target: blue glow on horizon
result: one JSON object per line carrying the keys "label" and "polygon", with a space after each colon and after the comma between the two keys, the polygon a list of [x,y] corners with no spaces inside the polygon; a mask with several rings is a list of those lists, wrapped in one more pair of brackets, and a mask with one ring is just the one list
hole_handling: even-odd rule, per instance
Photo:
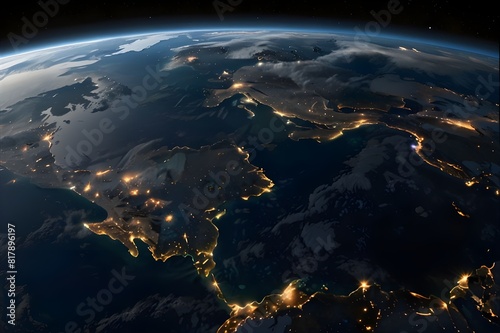
{"label": "blue glow on horizon", "polygon": [[378,39],[395,40],[403,42],[413,42],[438,47],[472,53],[495,58],[499,58],[499,50],[493,48],[493,43],[489,43],[492,47],[468,47],[463,44],[446,41],[437,38],[417,37],[413,37],[403,33],[383,32],[377,35],[373,34],[361,34],[355,31],[353,27],[326,28],[314,27],[300,27],[272,26],[271,24],[260,27],[244,27],[240,26],[230,27],[212,27],[175,29],[149,30],[137,31],[126,33],[120,33],[91,37],[91,36],[70,40],[62,41],[42,46],[34,47],[29,50],[4,54],[0,54],[0,60],[11,57],[37,52],[59,48],[84,44],[90,44],[113,39],[137,37],[164,33],[169,34],[185,34],[199,32],[244,32],[248,31],[252,32],[267,31],[289,33],[331,34],[336,34],[350,36],[367,36],[368,39]]}

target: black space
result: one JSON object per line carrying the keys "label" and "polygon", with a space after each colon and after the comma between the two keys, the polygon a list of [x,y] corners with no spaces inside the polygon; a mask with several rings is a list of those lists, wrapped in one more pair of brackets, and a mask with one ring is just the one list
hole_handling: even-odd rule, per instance
{"label": "black space", "polygon": [[[22,36],[23,17],[32,22],[35,14],[41,10],[39,2],[46,3],[57,1],[64,2],[54,16],[49,18],[46,24],[41,26],[37,34],[17,49],[32,48],[56,41],[70,41],[77,38],[94,37],[133,32],[138,29],[144,31],[151,27],[156,31],[180,28],[217,27],[253,26],[282,25],[286,27],[313,25],[317,27],[359,26],[363,28],[366,23],[375,20],[370,11],[380,11],[388,8],[388,2],[398,0],[374,1],[334,0],[326,1],[308,0],[267,1],[255,0],[217,0],[221,3],[231,6],[233,10],[224,12],[224,21],[221,21],[215,9],[213,0],[197,1],[147,0],[135,1],[57,0],[11,1],[5,4],[1,11],[0,54],[12,52],[13,48],[9,40],[9,33]],[[400,4],[403,8],[402,12],[392,16],[388,31],[404,31],[432,38],[437,36],[441,38],[448,34],[467,43],[471,43],[487,41],[498,45],[498,12],[494,7],[494,2],[423,1],[400,0]]]}

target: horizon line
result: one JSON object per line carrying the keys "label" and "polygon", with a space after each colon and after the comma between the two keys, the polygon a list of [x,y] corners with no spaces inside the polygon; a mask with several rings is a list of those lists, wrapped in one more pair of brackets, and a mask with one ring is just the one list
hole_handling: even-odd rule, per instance
{"label": "horizon line", "polygon": [[[205,27],[186,29],[154,30],[125,33],[119,33],[112,35],[97,37],[87,36],[76,40],[70,41],[70,40],[58,42],[57,45],[42,46],[25,51],[0,54],[0,61],[11,57],[20,56],[65,47],[86,44],[91,44],[114,39],[145,36],[150,35],[170,33],[168,34],[176,33],[180,34],[198,32],[210,32],[221,31],[228,32],[232,31],[237,32],[259,32],[274,31],[295,33],[306,32],[312,34],[328,34],[359,35],[359,32],[355,32],[354,29],[344,28],[330,28],[272,27],[243,27],[227,27],[223,28]],[[383,32],[378,34],[368,33],[363,34],[369,38],[375,38],[415,42],[427,45],[448,48],[495,58],[499,58],[500,54],[499,50],[490,50],[486,47],[480,48],[468,48],[461,44],[450,42],[444,42],[436,38],[416,38],[403,33]]]}

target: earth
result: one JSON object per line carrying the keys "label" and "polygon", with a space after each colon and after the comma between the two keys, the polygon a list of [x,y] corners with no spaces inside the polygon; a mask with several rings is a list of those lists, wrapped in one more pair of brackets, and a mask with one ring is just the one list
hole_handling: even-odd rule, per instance
{"label": "earth", "polygon": [[281,332],[500,332],[500,296],[495,277],[500,274],[499,52],[484,49],[395,35],[356,35],[345,31],[267,30],[236,29],[159,32],[58,45],[0,58],[0,197],[2,277],[2,332],[129,332],[134,333]]}

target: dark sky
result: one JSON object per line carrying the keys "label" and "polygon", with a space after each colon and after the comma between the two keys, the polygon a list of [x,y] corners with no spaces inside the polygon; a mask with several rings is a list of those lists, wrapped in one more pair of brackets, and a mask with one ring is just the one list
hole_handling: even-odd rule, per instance
{"label": "dark sky", "polygon": [[[217,0],[221,8],[225,5],[233,9],[225,11],[222,22],[211,0],[200,1],[190,0],[97,1],[91,0],[38,0],[24,1],[8,1],[9,8],[4,5],[0,14],[1,24],[0,54],[14,52],[9,38],[25,37],[22,32],[26,21],[33,24],[35,15],[40,21],[38,31],[28,38],[15,40],[18,46],[18,51],[31,49],[58,41],[114,35],[137,31],[200,27],[223,28],[245,25],[250,26],[265,26],[270,24],[287,26],[347,27],[364,29],[367,23],[375,20],[372,11],[378,12],[388,9],[390,2],[397,4],[398,0],[384,1],[338,1],[332,0],[321,2],[314,0],[263,1],[259,0]],[[450,34],[464,43],[475,43],[481,41],[498,42],[498,13],[491,2],[480,2],[468,1],[462,4],[457,1],[424,1],[400,0],[401,13],[391,15],[389,23],[382,31],[418,34],[427,37],[442,37],[443,33]],[[63,2],[45,22],[40,3],[48,3]]]}

